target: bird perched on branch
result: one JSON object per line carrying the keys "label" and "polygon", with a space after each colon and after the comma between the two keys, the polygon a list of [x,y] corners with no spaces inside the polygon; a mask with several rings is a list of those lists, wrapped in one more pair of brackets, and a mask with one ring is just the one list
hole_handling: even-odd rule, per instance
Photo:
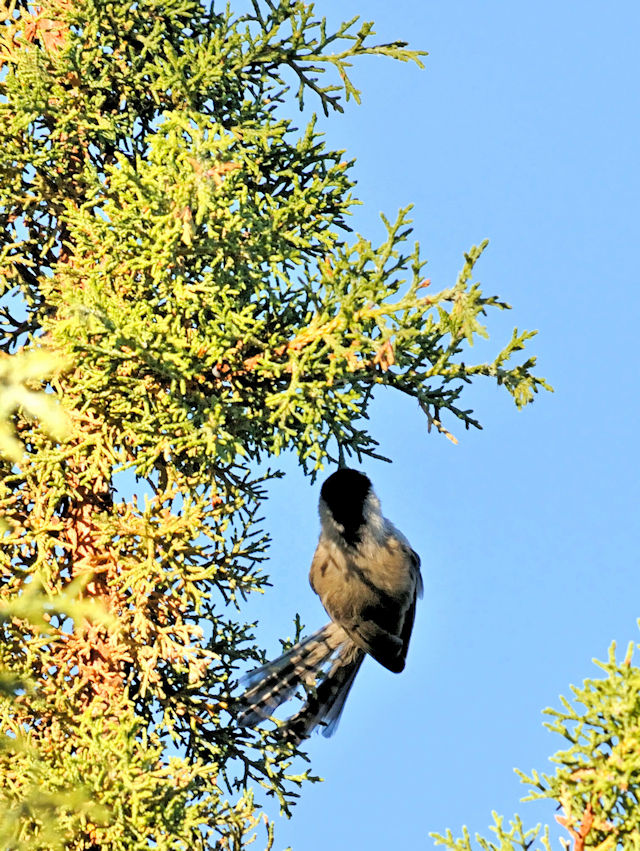
{"label": "bird perched on branch", "polygon": [[292,696],[301,684],[306,688],[306,699],[301,709],[284,723],[278,734],[295,744],[309,736],[317,725],[322,725],[323,735],[330,736],[336,729],[346,698],[366,654],[394,673],[403,671],[414,619],[416,600],[422,593],[420,560],[406,538],[381,512],[380,502],[367,475],[353,469],[340,468],[323,483],[319,501],[321,532],[310,570],[310,582],[332,620],[325,627],[295,645],[284,654],[246,675],[247,689],[236,702],[237,722],[242,726],[253,726],[270,717],[276,708]]}

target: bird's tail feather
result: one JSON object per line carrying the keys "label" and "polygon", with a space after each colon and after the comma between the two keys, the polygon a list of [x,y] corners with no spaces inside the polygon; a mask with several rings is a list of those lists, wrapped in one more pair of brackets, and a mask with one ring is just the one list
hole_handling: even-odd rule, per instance
{"label": "bird's tail feather", "polygon": [[284,654],[249,673],[244,680],[248,687],[235,704],[238,710],[236,718],[238,724],[242,726],[253,726],[270,717],[278,706],[292,696],[300,684],[311,685],[326,662],[347,639],[345,632],[336,623],[329,623],[320,630],[292,647]]}
{"label": "bird's tail feather", "polygon": [[296,744],[309,736],[317,725],[321,723],[323,736],[329,737],[336,731],[345,702],[356,676],[365,657],[365,652],[352,646],[339,655],[326,677],[316,689],[308,695],[305,703],[297,713],[288,720],[281,730],[280,735],[289,742]]}

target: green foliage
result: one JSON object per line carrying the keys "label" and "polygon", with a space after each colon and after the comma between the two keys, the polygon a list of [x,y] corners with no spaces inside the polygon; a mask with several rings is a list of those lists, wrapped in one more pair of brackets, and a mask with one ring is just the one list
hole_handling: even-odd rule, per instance
{"label": "green foliage", "polygon": [[[543,832],[539,826],[528,830],[524,828],[520,817],[516,815],[509,825],[508,830],[504,825],[504,818],[493,812],[494,823],[490,828],[494,835],[494,840],[489,840],[477,835],[476,840],[478,847],[485,851],[531,851],[550,851],[551,847],[547,828]],[[455,838],[449,829],[444,837],[436,833],[431,835],[437,845],[443,845],[453,851],[475,851],[468,829],[464,828],[462,838]],[[536,841],[541,843],[537,846],[533,846]]]}
{"label": "green foliage", "polygon": [[[256,474],[256,462],[290,449],[310,474],[347,455],[376,456],[376,442],[366,426],[368,407],[377,385],[412,395],[441,432],[445,413],[469,427],[479,422],[460,402],[464,386],[476,376],[490,376],[523,406],[546,383],[532,373],[534,358],[512,364],[532,332],[517,333],[493,361],[473,364],[468,353],[488,311],[509,306],[484,294],[471,275],[483,247],[473,248],[453,286],[428,295],[419,246],[406,247],[411,231],[407,208],[390,222],[381,246],[349,233],[354,183],[342,152],[327,150],[314,117],[300,133],[285,115],[292,84],[301,106],[311,96],[328,115],[359,94],[349,75],[352,59],[368,52],[420,64],[420,54],[400,43],[372,45],[373,25],[355,20],[332,29],[300,0],[252,0],[245,14],[190,0],[47,0],[37,9],[23,0],[6,4],[0,42],[0,284],[8,302],[0,311],[0,451],[0,512],[7,520],[0,560],[0,806],[8,815],[2,839],[15,848],[244,848],[258,831],[270,847],[274,831],[254,803],[252,788],[260,784],[288,812],[304,779],[318,779],[292,765],[299,754],[267,731],[237,729],[230,700],[239,671],[263,656],[240,609],[245,598],[268,585],[262,566],[269,545],[260,520],[271,472]],[[135,475],[139,496],[120,486],[126,475]]]}
{"label": "green foliage", "polygon": [[[606,674],[601,679],[586,679],[582,687],[572,687],[573,702],[561,697],[562,709],[547,709],[546,713],[554,719],[545,726],[569,743],[570,747],[555,754],[552,760],[558,767],[554,775],[517,772],[530,791],[524,801],[551,799],[562,813],[555,818],[571,837],[564,842],[578,851],[591,848],[603,851],[637,851],[640,846],[640,747],[640,668],[632,664],[633,643],[621,661],[617,661],[613,643],[607,662],[595,662]],[[526,831],[517,815],[507,831],[503,827],[503,820],[494,814],[496,842],[490,842],[480,836],[476,837],[477,845],[485,851],[510,851],[521,848],[525,851],[533,847],[550,851],[548,828],[542,833],[540,826]],[[436,842],[456,851],[472,851],[472,844],[466,828],[461,839],[455,839],[451,831],[444,836],[432,834]]]}
{"label": "green foliage", "polygon": [[582,831],[585,835],[584,847],[640,849],[640,747],[640,669],[632,664],[633,644],[629,645],[627,652],[621,661],[616,660],[616,646],[612,644],[607,662],[595,662],[607,675],[599,679],[587,679],[581,688],[573,687],[573,703],[563,698],[561,710],[546,710],[554,720],[547,725],[552,731],[560,734],[570,745],[569,749],[558,752],[553,759],[559,766],[554,776],[522,776],[533,788],[530,798],[551,798],[559,802],[563,810],[562,821],[570,831]]}

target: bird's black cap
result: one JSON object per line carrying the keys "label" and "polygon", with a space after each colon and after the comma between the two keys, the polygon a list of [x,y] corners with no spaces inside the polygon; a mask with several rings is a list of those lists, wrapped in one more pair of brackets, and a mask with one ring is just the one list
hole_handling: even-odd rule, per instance
{"label": "bird's black cap", "polygon": [[321,496],[336,522],[344,527],[343,536],[348,543],[354,545],[360,541],[360,527],[364,524],[363,507],[366,498],[372,489],[371,481],[366,475],[356,470],[348,468],[341,468],[331,475],[323,484],[321,490]]}

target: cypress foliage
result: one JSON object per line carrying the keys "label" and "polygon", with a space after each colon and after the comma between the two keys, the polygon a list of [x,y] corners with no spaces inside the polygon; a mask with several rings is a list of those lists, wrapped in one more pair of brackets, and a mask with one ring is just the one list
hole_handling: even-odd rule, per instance
{"label": "cypress foliage", "polygon": [[[479,426],[461,401],[462,389],[476,376],[490,376],[524,406],[545,382],[531,373],[536,359],[510,363],[533,333],[516,331],[492,362],[471,363],[467,347],[483,330],[483,314],[509,305],[483,292],[471,276],[483,246],[470,250],[455,284],[439,293],[428,290],[418,246],[406,247],[411,230],[407,209],[385,223],[388,235],[379,247],[349,231],[353,184],[343,153],[327,150],[313,120],[300,132],[286,116],[291,91],[303,106],[311,98],[328,114],[360,95],[349,77],[351,60],[369,52],[420,64],[420,54],[399,43],[374,45],[372,25],[354,20],[333,30],[300,0],[253,0],[244,12],[186,0],[46,0],[37,8],[23,0],[5,0],[0,41],[0,279],[5,300],[0,316],[2,403],[0,511],[5,523],[0,568],[0,773],[1,843],[9,848],[126,849],[243,848],[255,834],[270,848],[274,829],[254,803],[252,789],[258,783],[287,810],[308,774],[291,770],[296,752],[269,732],[237,729],[228,697],[241,670],[263,657],[242,614],[242,601],[268,583],[261,566],[269,543],[258,519],[270,473],[256,475],[257,463],[292,449],[309,475],[346,455],[376,456],[376,443],[366,426],[367,408],[377,384],[414,396],[432,426],[450,436],[441,418]],[[119,487],[126,470],[137,477],[140,498]]]}
{"label": "cypress foliage", "polygon": [[[529,792],[523,801],[550,799],[556,804],[556,821],[566,832],[566,838],[561,839],[563,848],[578,851],[589,849],[636,851],[640,845],[640,668],[632,664],[633,646],[631,642],[623,659],[617,661],[615,643],[610,647],[608,662],[595,662],[605,674],[600,679],[586,679],[581,687],[572,687],[572,700],[561,698],[561,708],[545,710],[552,720],[545,725],[564,739],[564,746],[551,760],[558,766],[554,775],[517,772]],[[475,845],[467,829],[459,839],[449,830],[446,835],[431,834],[437,845],[443,845],[453,851],[530,851],[551,851],[549,828],[539,825],[526,829],[520,816],[514,816],[507,828],[502,817],[494,813],[493,838],[489,840],[477,834]]]}

